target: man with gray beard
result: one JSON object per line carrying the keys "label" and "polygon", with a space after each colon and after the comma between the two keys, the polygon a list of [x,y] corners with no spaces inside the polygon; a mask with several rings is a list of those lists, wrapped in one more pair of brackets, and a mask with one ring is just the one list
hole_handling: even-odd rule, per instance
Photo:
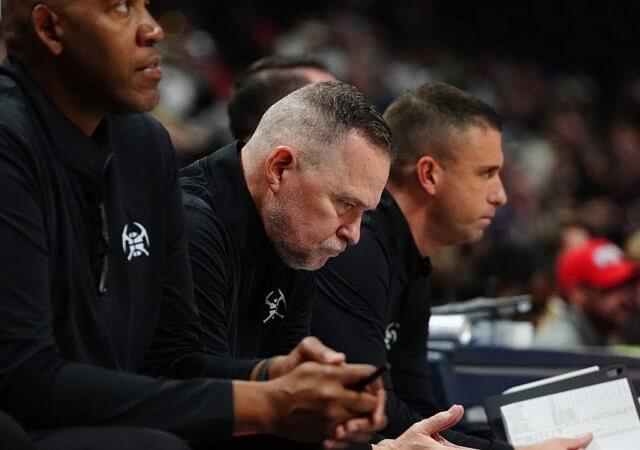
{"label": "man with gray beard", "polygon": [[[330,81],[306,86],[281,99],[267,111],[246,146],[237,141],[181,170],[181,181],[187,213],[189,250],[194,279],[195,294],[202,320],[202,335],[208,352],[220,357],[220,376],[258,380],[275,379],[308,357],[302,349],[314,339],[309,337],[302,346],[295,346],[309,334],[311,305],[315,286],[313,271],[323,266],[325,262],[359,240],[360,221],[364,211],[374,208],[379,201],[395,151],[391,134],[381,116],[354,87],[340,82]],[[344,361],[343,355],[338,355],[336,363]]]}

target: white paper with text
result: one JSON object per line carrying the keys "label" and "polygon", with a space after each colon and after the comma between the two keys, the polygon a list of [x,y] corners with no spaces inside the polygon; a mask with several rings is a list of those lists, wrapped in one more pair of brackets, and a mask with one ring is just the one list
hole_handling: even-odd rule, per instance
{"label": "white paper with text", "polygon": [[591,432],[594,436],[594,440],[588,450],[640,450],[640,420],[627,379],[619,379],[513,403],[501,407],[501,413],[508,440],[514,446],[528,445],[554,437],[576,437]]}

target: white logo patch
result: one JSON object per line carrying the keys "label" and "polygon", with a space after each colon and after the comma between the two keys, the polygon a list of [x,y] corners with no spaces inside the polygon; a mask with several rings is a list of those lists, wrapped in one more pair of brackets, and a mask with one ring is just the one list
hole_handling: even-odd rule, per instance
{"label": "white logo patch", "polygon": [[385,332],[384,342],[387,350],[390,350],[392,345],[397,341],[398,335],[398,331],[400,327],[400,324],[396,322],[392,322],[386,327]]}
{"label": "white logo patch", "polygon": [[265,299],[265,304],[268,306],[269,310],[267,317],[263,321],[264,324],[277,317],[284,318],[284,314],[286,311],[286,302],[285,297],[283,293],[280,288],[269,293]]}
{"label": "white logo patch", "polygon": [[150,243],[147,231],[143,225],[137,222],[132,222],[134,223],[125,225],[122,234],[122,244],[123,250],[127,256],[127,260],[130,261],[135,258],[143,256],[149,256]]}
{"label": "white logo patch", "polygon": [[600,247],[594,253],[593,259],[596,266],[600,268],[604,268],[610,265],[620,263],[623,257],[622,251],[616,246],[611,244]]}

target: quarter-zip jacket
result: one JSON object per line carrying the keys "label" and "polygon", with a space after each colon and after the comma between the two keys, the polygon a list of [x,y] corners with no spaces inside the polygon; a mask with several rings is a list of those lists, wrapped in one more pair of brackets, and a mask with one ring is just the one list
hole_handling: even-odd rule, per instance
{"label": "quarter-zip jacket", "polygon": [[199,316],[193,298],[184,231],[184,216],[169,136],[159,124],[145,115],[107,117],[91,137],[87,137],[61,114],[15,62],[7,61],[0,70],[0,407],[15,416],[29,429],[95,425],[145,426],[210,440],[230,438],[233,426],[231,382],[206,378],[215,362],[204,354],[200,336]]}
{"label": "quarter-zip jacket", "polygon": [[285,265],[275,251],[265,231],[262,220],[247,187],[240,161],[242,143],[236,142],[225,147],[181,170],[180,178],[187,215],[189,253],[193,272],[196,303],[202,316],[203,338],[207,351],[221,358],[220,376],[247,378],[258,358],[288,353],[309,333],[315,280],[313,272],[291,269]]}

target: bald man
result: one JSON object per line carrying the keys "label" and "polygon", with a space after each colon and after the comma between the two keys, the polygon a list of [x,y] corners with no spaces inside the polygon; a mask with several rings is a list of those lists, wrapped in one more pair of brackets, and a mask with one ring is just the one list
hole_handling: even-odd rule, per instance
{"label": "bald man", "polygon": [[[30,433],[38,449],[180,450],[189,448],[182,437],[212,445],[231,439],[234,434],[267,433],[315,443],[325,438],[349,438],[343,427],[354,417],[374,429],[383,421],[379,396],[346,388],[372,372],[372,366],[328,365],[312,362],[295,365],[285,375],[269,382],[225,381],[210,378],[218,361],[205,353],[199,337],[200,318],[194,302],[184,234],[185,224],[172,146],[163,127],[142,113],[158,104],[157,86],[161,78],[160,57],[154,47],[163,37],[163,31],[147,10],[146,0],[51,0],[47,1],[3,0],[2,14],[9,58],[0,68],[0,301],[0,408],[14,416]],[[294,350],[301,361],[342,362],[341,356],[313,340]]]}

